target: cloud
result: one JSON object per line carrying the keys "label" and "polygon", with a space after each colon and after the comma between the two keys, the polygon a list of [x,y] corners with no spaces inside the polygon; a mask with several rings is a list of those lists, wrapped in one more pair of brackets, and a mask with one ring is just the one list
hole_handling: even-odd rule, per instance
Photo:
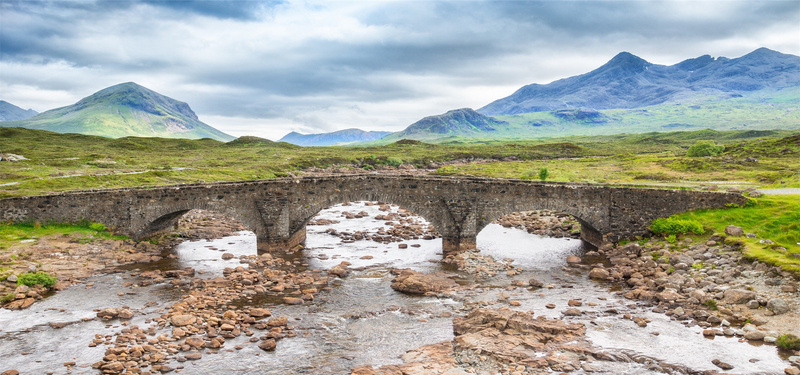
{"label": "cloud", "polygon": [[0,1],[0,96],[6,101],[40,111],[72,103],[105,87],[130,80],[187,103],[208,123],[238,135],[269,135],[277,138],[289,131],[318,132],[354,127],[376,130],[399,130],[422,117],[461,107],[480,107],[529,83],[546,83],[596,68],[621,51],[628,51],[658,64],[672,64],[704,54],[737,57],[763,46],[787,53],[800,54],[800,3],[794,0],[752,1],[546,1],[460,2],[357,1],[337,2],[291,1]]}

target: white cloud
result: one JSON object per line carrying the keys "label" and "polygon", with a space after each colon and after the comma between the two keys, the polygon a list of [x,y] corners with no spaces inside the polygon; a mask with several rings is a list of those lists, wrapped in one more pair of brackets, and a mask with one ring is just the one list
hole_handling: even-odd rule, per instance
{"label": "white cloud", "polygon": [[204,122],[235,135],[257,135],[276,140],[289,131],[318,132],[357,127],[373,130],[399,130],[423,117],[462,107],[478,108],[529,83],[547,83],[594,69],[621,51],[628,51],[656,64],[671,64],[701,55],[737,57],[763,46],[786,53],[800,54],[800,6],[795,0],[760,2],[736,1],[466,2],[349,1],[343,2],[289,1],[278,4],[241,2],[242,9],[224,9],[212,3],[187,1],[177,5],[109,1],[36,3],[0,2],[3,19],[0,29],[0,99],[39,111],[69,104],[112,84],[131,81],[190,104]]}

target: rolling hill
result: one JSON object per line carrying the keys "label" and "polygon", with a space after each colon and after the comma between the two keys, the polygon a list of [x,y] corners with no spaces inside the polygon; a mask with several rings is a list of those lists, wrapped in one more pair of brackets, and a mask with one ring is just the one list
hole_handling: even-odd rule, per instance
{"label": "rolling hill", "polygon": [[0,100],[0,121],[6,121],[23,120],[34,116],[39,113],[31,109],[25,110],[17,106],[7,102],[3,100]]}
{"label": "rolling hill", "polygon": [[76,133],[116,138],[130,136],[197,139],[202,138],[210,138],[222,141],[229,141],[235,138],[200,121],[189,105],[163,95],[132,82],[128,82],[106,88],[71,105],[47,111],[25,120],[4,122],[0,122],[0,126],[46,130],[62,133]]}
{"label": "rolling hill", "polygon": [[507,124],[506,122],[497,120],[491,117],[485,116],[469,108],[464,108],[449,111],[444,114],[426,117],[409,126],[404,130],[387,136],[381,139],[381,143],[390,143],[402,139],[411,139],[424,141],[450,137],[490,137],[500,128],[504,128]]}

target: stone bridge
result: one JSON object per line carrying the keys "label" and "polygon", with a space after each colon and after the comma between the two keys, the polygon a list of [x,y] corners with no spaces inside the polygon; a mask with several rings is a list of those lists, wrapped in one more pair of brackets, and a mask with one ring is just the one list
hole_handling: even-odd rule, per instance
{"label": "stone bridge", "polygon": [[596,246],[606,240],[614,241],[648,233],[648,225],[654,219],[693,209],[724,207],[727,203],[743,204],[745,198],[739,194],[678,190],[614,187],[589,184],[544,182],[520,180],[426,176],[392,176],[372,174],[293,178],[237,182],[176,185],[145,188],[78,191],[47,195],[0,199],[0,221],[46,221],[72,222],[84,219],[105,224],[116,232],[126,234],[138,240],[173,226],[182,215],[193,209],[216,211],[236,219],[251,229],[257,236],[259,252],[291,247],[304,242],[307,222],[320,211],[336,204],[352,201],[379,201],[396,204],[410,210],[431,222],[443,236],[444,253],[475,247],[477,234],[493,220],[514,212],[544,209],[567,213],[575,217],[582,226],[582,238]]}

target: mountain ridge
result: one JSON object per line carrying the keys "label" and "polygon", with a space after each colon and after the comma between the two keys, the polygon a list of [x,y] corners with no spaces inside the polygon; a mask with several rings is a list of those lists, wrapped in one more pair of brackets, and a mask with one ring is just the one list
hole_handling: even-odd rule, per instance
{"label": "mountain ridge", "polygon": [[328,146],[358,142],[366,142],[378,140],[392,133],[387,131],[367,131],[355,128],[350,128],[327,133],[301,134],[293,131],[281,138],[278,142],[285,142],[301,146]]}
{"label": "mountain ridge", "polygon": [[8,102],[4,100],[0,100],[0,121],[8,121],[23,120],[34,116],[38,114],[38,112],[32,109],[26,110]]}
{"label": "mountain ridge", "polygon": [[43,112],[33,117],[23,120],[0,123],[0,126],[9,127],[15,126],[33,129],[47,130],[63,133],[76,133],[117,138],[129,136],[197,139],[202,138],[210,138],[222,141],[229,141],[235,138],[200,121],[197,116],[187,103],[170,98],[132,82],[127,82],[105,88],[70,105]]}
{"label": "mountain ridge", "polygon": [[509,115],[565,109],[628,109],[668,103],[672,101],[694,96],[710,96],[733,97],[744,92],[800,86],[800,57],[771,50],[762,47],[738,58],[730,59],[723,57],[714,58],[708,55],[686,60],[670,66],[652,64],[643,59],[628,52],[621,52],[605,64],[587,73],[558,80],[545,84],[531,84],[523,86],[511,95],[494,101],[476,111],[485,115]]}

